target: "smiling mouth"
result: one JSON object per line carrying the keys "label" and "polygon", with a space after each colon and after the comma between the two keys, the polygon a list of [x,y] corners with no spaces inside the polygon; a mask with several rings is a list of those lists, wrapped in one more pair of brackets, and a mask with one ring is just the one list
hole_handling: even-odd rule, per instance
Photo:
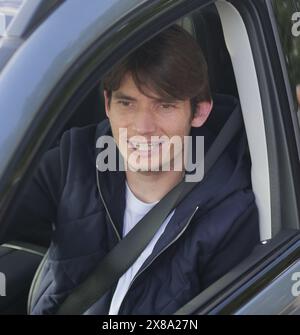
{"label": "smiling mouth", "polygon": [[159,148],[163,143],[162,141],[158,142],[143,143],[137,142],[132,142],[128,141],[129,147],[134,150],[137,150],[143,152],[150,152],[155,150]]}

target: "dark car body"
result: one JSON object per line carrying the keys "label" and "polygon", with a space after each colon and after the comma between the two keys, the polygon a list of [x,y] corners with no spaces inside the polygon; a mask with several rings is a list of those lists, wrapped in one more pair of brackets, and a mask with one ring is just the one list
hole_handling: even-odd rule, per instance
{"label": "dark car body", "polygon": [[[114,64],[155,34],[175,22],[179,22],[195,36],[202,48],[208,63],[212,92],[233,95],[240,99],[252,163],[252,181],[260,214],[261,242],[250,257],[180,309],[177,314],[298,314],[300,309],[299,261],[300,257],[300,160],[299,101],[297,97],[297,86],[300,82],[300,38],[298,34],[298,17],[296,13],[300,12],[300,0],[252,0],[209,1],[201,0],[112,0],[106,1],[90,0],[85,4],[80,0],[42,0],[33,2],[29,0],[24,3],[0,40],[0,239],[9,228],[10,218],[22,195],[22,190],[33,173],[44,151],[53,145],[65,129],[101,121],[104,117],[98,86],[102,77]],[[5,275],[7,287],[0,298],[0,313],[26,313],[25,307],[31,282],[36,269],[46,249],[39,245],[32,245],[22,240],[6,242],[0,249],[0,272]]]}

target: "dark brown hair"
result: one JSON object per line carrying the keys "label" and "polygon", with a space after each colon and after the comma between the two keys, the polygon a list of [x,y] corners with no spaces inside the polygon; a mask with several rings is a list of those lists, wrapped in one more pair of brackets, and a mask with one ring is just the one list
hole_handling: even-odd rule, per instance
{"label": "dark brown hair", "polygon": [[145,94],[143,88],[147,88],[153,91],[160,97],[164,99],[172,99],[181,100],[190,99],[193,113],[198,102],[206,101],[210,101],[211,99],[207,69],[207,65],[199,45],[191,35],[178,25],[174,25],[157,35],[137,49],[128,56],[120,63],[115,66],[105,77],[103,81],[103,86],[108,94],[109,104],[111,98],[112,92],[119,89],[122,80],[127,73],[131,74],[136,85],[141,92]]}

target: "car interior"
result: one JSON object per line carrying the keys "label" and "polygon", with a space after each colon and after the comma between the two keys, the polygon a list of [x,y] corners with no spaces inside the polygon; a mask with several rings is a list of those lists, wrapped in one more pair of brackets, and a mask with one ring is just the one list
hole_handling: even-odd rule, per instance
{"label": "car interior", "polygon": [[[210,5],[181,19],[177,23],[181,25],[196,38],[204,53],[208,66],[211,89],[214,94],[222,94],[231,95],[239,99],[241,104],[252,164],[252,183],[259,211],[261,240],[271,239],[271,221],[269,175],[265,133],[263,126],[262,111],[260,96],[251,49],[244,24],[238,12],[228,3],[220,3],[216,5]],[[48,245],[40,244],[34,244],[30,241],[16,241],[10,241],[0,246],[0,256],[1,268],[7,275],[7,289],[10,293],[0,299],[0,314],[25,314],[29,312],[33,294],[38,281],[38,275],[43,263],[39,265],[46,252]],[[98,123],[105,118],[104,106],[101,88],[97,85],[79,106],[65,125],[62,132],[73,127],[80,127],[90,124]],[[58,143],[60,135],[53,144]],[[238,24],[241,29],[236,29]]]}

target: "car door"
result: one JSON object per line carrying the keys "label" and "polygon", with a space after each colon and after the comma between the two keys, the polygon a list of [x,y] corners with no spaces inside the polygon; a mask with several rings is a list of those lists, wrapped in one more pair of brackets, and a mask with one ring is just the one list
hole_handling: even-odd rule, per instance
{"label": "car door", "polygon": [[[200,24],[202,18],[197,14],[216,1],[108,1],[100,2],[91,0],[83,13],[81,0],[68,0],[55,5],[44,20],[35,28],[29,22],[17,22],[11,26],[11,36],[18,36],[22,41],[6,59],[0,78],[0,109],[10,112],[0,114],[0,144],[3,149],[0,153],[0,236],[5,236],[12,215],[22,195],[22,190],[32,175],[43,152],[53,145],[75,112],[101,81],[101,76],[112,66],[144,41],[169,25],[189,15],[193,15],[193,21],[198,28],[206,33],[207,25]],[[228,89],[235,94],[236,90],[241,102],[253,167],[253,182],[260,212],[261,238],[262,242],[251,257],[211,286],[181,309],[177,314],[234,313],[248,302],[281,272],[293,265],[296,260],[299,224],[299,176],[299,134],[285,79],[285,72],[272,23],[270,1],[217,1],[214,11],[221,23],[220,35],[224,36],[234,71],[228,62],[222,62],[226,53],[220,52],[220,61],[224,66],[224,76],[229,70],[230,74],[220,86],[225,77],[221,76],[215,81],[216,89]],[[203,14],[211,29],[215,26],[215,14],[210,11]],[[208,55],[213,55],[217,50],[208,45]],[[217,62],[211,66],[212,71]],[[230,82],[232,76],[234,83]]]}
{"label": "car door", "polygon": [[[281,112],[286,113],[290,113],[293,125],[286,136],[294,137],[298,151],[292,152],[294,157],[299,164],[299,127],[300,123],[299,112],[300,99],[299,90],[300,74],[299,70],[300,60],[300,33],[299,29],[300,25],[300,1],[296,0],[278,1],[267,2],[267,9],[276,42],[276,47],[284,79],[285,91],[288,98],[290,108]],[[299,270],[299,240],[297,236],[293,241],[285,245],[286,250],[278,257],[277,261],[270,266],[274,272],[273,276],[263,275],[260,280],[267,279],[268,283],[260,290],[246,303],[235,311],[235,314],[288,314],[299,315],[300,311],[299,295],[300,297],[299,286],[300,273]],[[293,182],[297,183],[297,179]]]}
{"label": "car door", "polygon": [[[259,83],[262,100],[267,143],[268,163],[271,172],[270,181],[272,191],[270,195],[271,203],[271,235],[258,246],[251,256],[246,261],[188,304],[180,310],[178,314],[234,314],[239,315],[252,314],[299,314],[299,187],[299,104],[299,67],[300,63],[299,50],[299,1],[277,1],[273,1],[231,2],[240,15],[246,27],[254,58],[256,71]],[[247,271],[241,276],[246,267]],[[236,21],[236,30],[239,25]]]}

